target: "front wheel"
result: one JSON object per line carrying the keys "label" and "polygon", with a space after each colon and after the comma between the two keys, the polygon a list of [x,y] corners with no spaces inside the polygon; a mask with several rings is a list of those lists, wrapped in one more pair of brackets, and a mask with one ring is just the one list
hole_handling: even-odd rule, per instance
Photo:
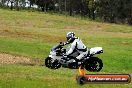
{"label": "front wheel", "polygon": [[51,60],[52,58],[51,57],[47,57],[45,60],[45,66],[49,68],[51,68]]}
{"label": "front wheel", "polygon": [[52,63],[51,64],[51,69],[57,69],[61,67],[61,62],[60,64],[58,60],[56,60]]}
{"label": "front wheel", "polygon": [[92,57],[86,61],[85,64],[85,69],[92,72],[98,72],[102,69],[103,65],[102,60],[97,57]]}
{"label": "front wheel", "polygon": [[58,60],[52,61],[52,58],[51,57],[47,57],[45,60],[45,66],[51,69],[57,69],[61,67],[61,65]]}

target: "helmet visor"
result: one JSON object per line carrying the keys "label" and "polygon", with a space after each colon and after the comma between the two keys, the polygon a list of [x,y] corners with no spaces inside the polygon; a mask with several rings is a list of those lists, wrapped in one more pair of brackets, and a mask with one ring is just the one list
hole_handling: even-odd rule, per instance
{"label": "helmet visor", "polygon": [[71,37],[66,37],[68,42],[69,39],[70,40]]}

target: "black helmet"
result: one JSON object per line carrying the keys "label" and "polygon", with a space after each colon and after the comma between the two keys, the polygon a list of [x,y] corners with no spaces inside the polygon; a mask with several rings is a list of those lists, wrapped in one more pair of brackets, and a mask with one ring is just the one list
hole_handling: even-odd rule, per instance
{"label": "black helmet", "polygon": [[74,41],[75,37],[75,33],[73,32],[68,32],[66,37],[68,42],[70,43]]}

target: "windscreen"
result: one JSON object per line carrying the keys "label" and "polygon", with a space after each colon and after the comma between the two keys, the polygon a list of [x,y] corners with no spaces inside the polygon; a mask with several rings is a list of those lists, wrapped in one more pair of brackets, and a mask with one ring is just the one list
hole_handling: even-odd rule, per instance
{"label": "windscreen", "polygon": [[56,49],[60,48],[60,45],[55,45],[57,46],[53,46],[53,49],[52,47],[51,51],[55,51]]}

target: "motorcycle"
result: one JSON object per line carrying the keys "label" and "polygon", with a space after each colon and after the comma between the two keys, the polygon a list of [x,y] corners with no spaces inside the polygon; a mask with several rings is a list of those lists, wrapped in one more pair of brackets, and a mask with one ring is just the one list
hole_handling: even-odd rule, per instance
{"label": "motorcycle", "polygon": [[65,55],[64,57],[65,53],[69,50],[64,48],[65,45],[61,42],[59,42],[61,43],[57,45],[52,48],[49,55],[45,60],[45,66],[51,69],[59,69],[61,66],[67,68],[74,69],[78,69],[80,65],[81,66],[84,67],[87,71],[94,72],[98,72],[102,69],[103,65],[102,60],[99,58],[94,56],[97,54],[103,53],[103,51],[102,47],[96,47],[88,49],[88,54],[84,57],[80,60],[82,61],[77,60],[75,57],[79,55],[79,53],[77,51],[71,55],[67,56],[65,61],[63,58],[65,57]]}

